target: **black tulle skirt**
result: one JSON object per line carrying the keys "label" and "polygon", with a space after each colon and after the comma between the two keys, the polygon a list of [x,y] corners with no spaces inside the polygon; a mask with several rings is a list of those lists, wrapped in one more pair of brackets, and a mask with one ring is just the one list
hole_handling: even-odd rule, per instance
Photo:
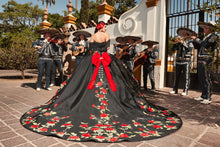
{"label": "black tulle skirt", "polygon": [[95,87],[91,90],[87,88],[88,85],[93,75],[95,67],[91,62],[92,55],[90,55],[85,57],[64,83],[62,87],[57,92],[48,102],[40,106],[34,108],[25,113],[20,120],[21,123],[25,128],[43,135],[54,136],[67,140],[74,141],[85,141],[108,142],[133,141],[147,140],[162,137],[174,132],[180,128],[182,124],[181,119],[174,113],[164,108],[149,103],[142,95],[139,89],[139,84],[129,71],[123,66],[121,61],[110,54],[111,62],[109,68],[114,81],[117,86],[117,91],[113,92],[109,85],[105,72],[101,66],[98,74],[96,78]]}

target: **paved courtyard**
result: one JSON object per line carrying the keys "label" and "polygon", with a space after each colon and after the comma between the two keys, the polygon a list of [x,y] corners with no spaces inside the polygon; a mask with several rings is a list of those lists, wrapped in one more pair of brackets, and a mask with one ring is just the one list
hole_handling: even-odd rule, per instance
{"label": "paved courtyard", "polygon": [[22,114],[31,108],[47,102],[55,93],[58,88],[58,86],[52,87],[53,91],[47,91],[43,89],[39,92],[35,91],[35,84],[37,75],[35,71],[28,71],[24,74],[30,77],[24,80],[19,79],[15,76],[19,76],[21,72],[13,71],[0,70],[0,146],[5,147],[10,147],[14,146],[23,147],[74,147],[142,147],[220,147],[220,127],[218,127],[214,124],[220,119],[220,93],[213,93],[213,102],[209,105],[203,105],[192,98],[200,96],[200,91],[189,91],[189,96],[170,95],[171,88],[165,88],[159,89],[154,93],[143,91],[148,100],[155,104],[168,108],[178,114],[183,119],[183,125],[181,129],[175,133],[165,137],[153,140],[136,142],[106,143],[82,142],[72,142],[53,137],[48,137],[34,133],[26,129],[21,126],[19,120]]}

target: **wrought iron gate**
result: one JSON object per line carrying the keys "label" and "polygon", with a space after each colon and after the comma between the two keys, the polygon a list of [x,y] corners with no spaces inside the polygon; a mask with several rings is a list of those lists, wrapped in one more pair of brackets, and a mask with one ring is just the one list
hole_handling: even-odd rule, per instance
{"label": "wrought iron gate", "polygon": [[[199,9],[204,3],[209,2],[209,5],[214,5],[212,4],[216,1],[212,0],[213,1],[207,0],[167,0],[166,2],[167,8],[167,26],[166,31],[167,29],[166,44],[166,71],[167,71],[165,75],[165,86],[169,87],[173,87],[175,66],[175,55],[176,54],[172,53],[171,49],[173,45],[172,40],[177,36],[176,32],[178,28],[183,27],[189,28],[197,33],[199,38],[203,38],[203,29],[199,28],[197,24],[198,21],[207,22],[211,21],[215,21],[215,22],[220,18],[216,16],[215,17],[214,13],[209,14],[204,11],[201,9]],[[200,88],[199,82],[197,76],[197,50],[195,49],[194,48],[193,52],[191,68],[191,89],[196,89]],[[219,75],[220,73],[220,66],[218,62],[213,66],[213,69],[215,69],[215,73]],[[219,61],[220,57],[219,48],[215,50],[215,61]],[[183,83],[180,83],[179,87],[183,89]],[[220,7],[220,2],[217,2],[219,9]]]}

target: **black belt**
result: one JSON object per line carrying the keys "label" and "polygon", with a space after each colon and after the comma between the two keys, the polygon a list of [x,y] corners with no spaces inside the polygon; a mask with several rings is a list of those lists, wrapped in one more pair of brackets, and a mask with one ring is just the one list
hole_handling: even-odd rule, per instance
{"label": "black belt", "polygon": [[51,58],[53,56],[47,55],[43,55],[39,57],[44,57]]}

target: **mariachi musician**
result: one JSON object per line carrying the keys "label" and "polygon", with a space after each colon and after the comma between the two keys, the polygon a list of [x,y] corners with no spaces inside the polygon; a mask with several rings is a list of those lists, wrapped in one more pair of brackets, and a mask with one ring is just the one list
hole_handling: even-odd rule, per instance
{"label": "mariachi musician", "polygon": [[159,43],[155,41],[147,40],[149,41],[145,41],[140,44],[145,45],[149,46],[147,47],[149,48],[144,49],[143,53],[144,52],[146,56],[146,59],[143,65],[143,73],[144,85],[144,89],[147,90],[147,77],[149,73],[149,77],[151,82],[151,87],[152,87],[151,91],[154,92],[155,90],[155,85],[154,72],[154,68],[156,61],[156,60],[158,56],[158,46],[153,46]]}
{"label": "mariachi musician", "polygon": [[200,101],[201,101],[202,104],[210,104],[212,101],[211,94],[212,96],[212,82],[210,76],[210,68],[212,64],[213,60],[213,56],[212,55],[218,44],[217,42],[218,38],[218,37],[215,33],[215,29],[217,29],[216,23],[212,21],[208,22],[210,23],[202,22],[198,22],[199,27],[203,28],[205,36],[202,41],[201,39],[200,39],[195,36],[191,36],[192,39],[194,39],[194,41],[200,45],[200,48],[198,50],[198,61],[197,65],[198,77],[201,84],[202,89],[202,93],[200,97],[194,98],[195,100]]}
{"label": "mariachi musician", "polygon": [[[74,39],[75,43],[73,45],[71,49],[73,51],[72,54],[72,55],[76,57],[75,62],[75,67],[79,64],[85,55],[87,54],[89,45],[87,40],[89,39],[86,39],[92,35],[89,32],[85,31],[77,31],[72,34],[76,37],[76,38]],[[76,40],[75,42],[75,39],[77,39]]]}
{"label": "mariachi musician", "polygon": [[51,39],[51,35],[55,33],[58,33],[58,30],[51,28],[44,28],[46,29],[42,29],[39,31],[37,32],[44,35],[44,38],[40,38],[33,42],[32,45],[37,51],[38,55],[39,53],[38,60],[38,76],[37,80],[36,89],[38,91],[40,91],[41,88],[42,78],[44,74],[44,70],[45,71],[46,87],[44,87],[48,90],[52,90],[50,87],[50,75],[51,69],[53,62],[52,45],[53,39]]}
{"label": "mariachi musician", "polygon": [[123,62],[128,68],[132,73],[134,69],[134,58],[137,53],[136,43],[137,45],[137,43],[141,43],[142,41],[140,37],[132,36],[125,36],[124,39],[126,43],[126,46],[122,48],[123,52],[122,50],[121,52],[117,57],[117,53],[116,56],[117,58],[122,60]]}
{"label": "mariachi musician", "polygon": [[117,58],[123,51],[123,49],[126,45],[127,47],[124,37],[117,37],[116,40],[118,43],[117,44],[113,44],[114,46],[114,48],[116,55]]}
{"label": "mariachi musician", "polygon": [[170,94],[177,94],[178,92],[178,88],[181,72],[183,72],[184,82],[184,87],[183,91],[181,95],[183,96],[188,95],[188,91],[190,84],[190,73],[191,61],[192,51],[194,47],[193,44],[193,40],[189,37],[196,34],[195,32],[190,29],[186,28],[180,28],[177,30],[177,34],[183,38],[176,37],[175,40],[174,44],[172,48],[173,51],[177,51],[176,58],[176,64],[175,77],[173,91],[170,92]]}
{"label": "mariachi musician", "polygon": [[57,41],[55,42],[53,42],[53,49],[52,47],[53,55],[53,64],[51,72],[51,82],[50,86],[54,86],[55,85],[56,71],[56,67],[58,68],[59,76],[59,85],[61,85],[64,79],[63,74],[63,64],[62,60],[63,52],[68,50],[66,45],[68,42],[67,38],[65,38],[65,34],[63,33],[57,33],[51,36]]}

